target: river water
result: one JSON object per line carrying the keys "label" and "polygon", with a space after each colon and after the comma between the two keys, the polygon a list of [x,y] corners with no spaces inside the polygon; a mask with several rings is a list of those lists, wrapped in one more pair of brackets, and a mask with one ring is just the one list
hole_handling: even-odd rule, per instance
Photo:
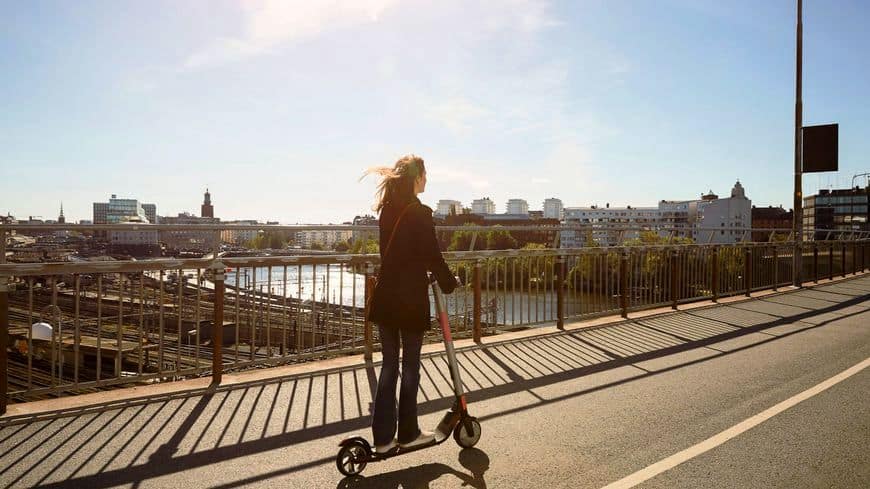
{"label": "river water", "polygon": [[[285,293],[288,298],[299,298],[349,306],[364,307],[364,275],[353,273],[347,266],[335,265],[298,265],[285,267],[281,266],[272,267],[270,284],[270,269],[265,267],[234,269],[227,273],[226,283],[233,288],[239,283],[242,288],[250,290],[255,287],[258,291],[281,295]],[[556,320],[556,297],[552,290],[536,292],[533,288],[531,293],[499,290],[482,290],[481,320],[485,323],[496,323],[504,325],[517,325]],[[581,298],[568,291],[565,300],[565,312],[567,316],[587,312],[596,312],[592,309],[612,309],[616,307],[616,299],[602,294],[583,294]],[[463,322],[471,321],[473,309],[473,287],[465,286],[446,296],[448,311],[451,316]],[[434,300],[432,306],[432,314],[434,318]]]}

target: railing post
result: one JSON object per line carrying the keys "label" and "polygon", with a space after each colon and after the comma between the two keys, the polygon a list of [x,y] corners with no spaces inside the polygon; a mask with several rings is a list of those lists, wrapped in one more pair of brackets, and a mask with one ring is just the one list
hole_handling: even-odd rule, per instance
{"label": "railing post", "polygon": [[621,314],[623,318],[628,318],[628,294],[629,290],[628,277],[628,263],[629,257],[628,250],[622,249],[620,256],[619,281],[620,285],[620,300]]}
{"label": "railing post", "polygon": [[858,268],[859,272],[862,273],[865,271],[865,254],[866,244],[862,242],[857,244],[860,251],[860,264]]}
{"label": "railing post", "polygon": [[[8,365],[7,352],[9,323],[8,318],[8,278],[4,275],[0,275],[0,415],[6,413],[8,385]],[[0,264],[6,264],[6,247],[7,233],[6,229],[0,229]]]}
{"label": "railing post", "polygon": [[371,262],[367,262],[366,266],[364,296],[365,301],[364,314],[364,358],[370,361],[373,357],[373,340],[372,323],[368,320],[369,314],[369,306],[370,298],[374,291],[374,266]]}
{"label": "railing post", "polygon": [[714,246],[712,250],[712,282],[711,286],[712,296],[712,300],[717,303],[719,296],[719,256],[718,252],[719,248],[718,246]]}
{"label": "railing post", "polygon": [[818,249],[817,244],[813,241],[813,279],[814,283],[818,283]]}
{"label": "railing post", "polygon": [[846,265],[846,254],[847,246],[845,242],[842,243],[841,252],[841,276],[845,278],[847,274]]}
{"label": "railing post", "polygon": [[8,367],[7,350],[9,325],[8,304],[8,278],[4,275],[0,275],[0,415],[5,414],[7,406],[8,378]]}
{"label": "railing post", "polygon": [[[802,287],[803,279],[803,256],[802,254],[803,246],[802,242],[796,239],[793,252],[794,253],[793,260],[793,273],[792,282],[794,286],[799,288]],[[801,233],[794,237],[796,238],[800,237]]]}
{"label": "railing post", "polygon": [[558,255],[555,264],[555,276],[557,296],[557,328],[564,331],[564,259],[562,255]]}
{"label": "railing post", "polygon": [[833,281],[833,256],[834,244],[830,242],[829,247],[828,261],[829,269],[828,279]]}
{"label": "railing post", "polygon": [[773,290],[776,291],[778,290],[778,274],[779,263],[778,258],[778,248],[774,245],[772,248],[773,263],[774,267],[773,272]]}
{"label": "railing post", "polygon": [[852,241],[852,274],[855,275],[857,274],[857,259],[858,243],[854,241]]}
{"label": "railing post", "polygon": [[864,242],[861,247],[862,250],[861,255],[861,267],[862,273],[866,271],[867,267],[866,252],[868,248],[868,243]]}
{"label": "railing post", "polygon": [[482,334],[481,329],[482,292],[481,287],[481,273],[482,265],[481,260],[476,260],[474,264],[473,273],[473,341],[480,344]]}
{"label": "railing post", "polygon": [[672,249],[669,255],[670,263],[671,289],[672,309],[676,310],[678,303],[678,270],[678,249]]}
{"label": "railing post", "polygon": [[212,383],[219,384],[222,379],[222,357],[224,314],[225,280],[225,266],[220,262],[215,262],[212,266],[214,277],[214,315],[212,329],[212,355],[213,359],[212,372]]}
{"label": "railing post", "polygon": [[746,247],[744,251],[744,279],[745,297],[751,297],[752,271],[752,247]]}

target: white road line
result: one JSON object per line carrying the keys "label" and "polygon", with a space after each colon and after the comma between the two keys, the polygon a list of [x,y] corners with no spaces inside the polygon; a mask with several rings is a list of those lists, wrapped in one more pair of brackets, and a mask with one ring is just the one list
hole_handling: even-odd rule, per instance
{"label": "white road line", "polygon": [[870,357],[863,361],[807,390],[800,393],[699,443],[606,486],[602,489],[628,489],[654,477],[659,474],[718,446],[778,414],[803,401],[820,393],[870,366]]}

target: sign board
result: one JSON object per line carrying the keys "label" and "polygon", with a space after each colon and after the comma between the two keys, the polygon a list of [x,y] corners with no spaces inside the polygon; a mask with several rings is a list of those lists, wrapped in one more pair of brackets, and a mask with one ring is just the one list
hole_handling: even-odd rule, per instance
{"label": "sign board", "polygon": [[838,124],[827,124],[829,125],[808,126],[802,127],[802,146],[803,150],[802,159],[803,173],[838,171]]}

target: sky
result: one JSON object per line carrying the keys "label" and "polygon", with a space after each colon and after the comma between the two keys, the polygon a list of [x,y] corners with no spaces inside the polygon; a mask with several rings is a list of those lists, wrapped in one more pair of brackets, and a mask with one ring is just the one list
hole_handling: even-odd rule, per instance
{"label": "sky", "polygon": [[[211,191],[216,217],[294,223],[340,223],[372,211],[376,179],[359,179],[367,167],[393,164],[403,154],[414,153],[426,159],[428,185],[420,200],[434,208],[439,199],[457,199],[470,208],[472,199],[490,197],[502,213],[509,198],[523,198],[537,211],[548,197],[560,198],[566,206],[654,206],[660,199],[688,200],[710,191],[726,197],[738,179],[755,205],[791,207],[794,169],[795,0],[580,0],[564,1],[504,0],[393,0],[25,1],[0,0],[0,215],[56,217],[62,201],[67,221],[92,218],[92,202],[106,202],[111,194],[156,204],[159,215],[198,214],[206,187]],[[804,175],[804,193],[849,186],[855,173],[870,172],[870,30],[870,3],[865,0],[806,0],[804,4],[803,125],[839,123],[839,172]]]}

